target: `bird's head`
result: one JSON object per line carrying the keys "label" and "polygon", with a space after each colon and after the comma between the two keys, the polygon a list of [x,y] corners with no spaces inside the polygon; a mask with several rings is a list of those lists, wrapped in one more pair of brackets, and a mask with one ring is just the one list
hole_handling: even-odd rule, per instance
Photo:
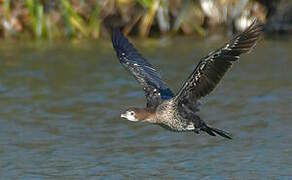
{"label": "bird's head", "polygon": [[121,117],[127,119],[127,120],[136,122],[139,121],[147,121],[151,122],[152,116],[154,112],[150,110],[146,109],[138,108],[129,108],[126,110],[122,113],[121,112]]}
{"label": "bird's head", "polygon": [[138,108],[130,108],[126,110],[122,113],[121,112],[121,117],[126,119],[130,121],[135,121],[133,122],[139,121],[138,117],[137,116],[138,112],[137,114]]}

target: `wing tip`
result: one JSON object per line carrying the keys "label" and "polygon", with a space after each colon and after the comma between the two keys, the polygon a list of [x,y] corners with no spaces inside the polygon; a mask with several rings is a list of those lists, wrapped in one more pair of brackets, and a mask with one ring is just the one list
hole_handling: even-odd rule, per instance
{"label": "wing tip", "polygon": [[125,36],[122,31],[121,28],[116,28],[112,30],[112,43],[114,48],[118,54],[123,52],[123,53],[134,56],[141,56],[130,41]]}
{"label": "wing tip", "polygon": [[116,28],[112,29],[112,35],[111,33],[112,43],[114,47],[115,48],[119,47],[121,39],[124,38],[123,33],[122,33],[120,28]]}
{"label": "wing tip", "polygon": [[245,29],[247,30],[244,30],[243,34],[247,34],[251,33],[254,34],[258,34],[258,35],[262,33],[264,28],[264,24],[258,21],[257,18],[254,18],[253,22]]}
{"label": "wing tip", "polygon": [[249,27],[246,28],[243,32],[238,35],[233,39],[230,41],[233,41],[233,49],[234,51],[237,50],[239,54],[246,53],[250,53],[254,48],[256,44],[263,32],[264,26],[265,25],[261,23],[255,18]]}

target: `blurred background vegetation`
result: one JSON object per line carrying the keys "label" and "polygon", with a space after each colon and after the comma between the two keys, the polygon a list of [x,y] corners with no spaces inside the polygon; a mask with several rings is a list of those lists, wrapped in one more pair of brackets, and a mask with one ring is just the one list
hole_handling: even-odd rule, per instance
{"label": "blurred background vegetation", "polygon": [[222,29],[229,34],[245,29],[252,21],[255,18],[262,22],[267,24],[266,32],[275,33],[291,33],[291,13],[292,11],[291,0],[190,0],[0,0],[0,37],[5,38],[21,38],[50,39],[83,38],[93,38],[108,37],[107,27],[123,27],[124,33],[142,37],[155,36],[160,36],[167,33],[185,35],[193,35],[203,37],[212,32]]}

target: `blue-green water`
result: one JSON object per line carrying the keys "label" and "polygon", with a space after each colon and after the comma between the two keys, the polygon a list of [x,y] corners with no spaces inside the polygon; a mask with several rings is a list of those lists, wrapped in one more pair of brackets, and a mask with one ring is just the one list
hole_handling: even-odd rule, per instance
{"label": "blue-green water", "polygon": [[[128,73],[120,66],[109,41],[88,42],[40,43],[0,42],[0,179],[41,179],[45,178],[60,179],[84,179],[104,176],[116,179],[142,177],[225,179],[263,179],[269,178],[292,179],[292,43],[289,38],[261,40],[253,52],[244,56],[233,67],[213,93],[203,99],[200,114],[203,119],[211,125],[232,132],[234,139],[230,140],[201,134],[168,132],[158,126],[142,123],[135,123],[120,119],[119,112],[129,106],[144,106],[145,102],[143,93],[138,85]],[[168,84],[176,91],[195,66],[199,59],[213,49],[222,45],[223,39],[198,40],[190,38],[134,41],[138,48],[151,63],[157,67]]]}

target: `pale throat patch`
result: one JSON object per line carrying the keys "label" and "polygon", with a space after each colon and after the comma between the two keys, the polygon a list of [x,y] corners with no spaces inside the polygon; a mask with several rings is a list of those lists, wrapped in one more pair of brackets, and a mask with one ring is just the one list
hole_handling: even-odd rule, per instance
{"label": "pale throat patch", "polygon": [[130,113],[132,112],[127,112],[123,114],[121,114],[121,117],[126,119],[130,121],[136,122],[139,120],[134,117],[136,116]]}

